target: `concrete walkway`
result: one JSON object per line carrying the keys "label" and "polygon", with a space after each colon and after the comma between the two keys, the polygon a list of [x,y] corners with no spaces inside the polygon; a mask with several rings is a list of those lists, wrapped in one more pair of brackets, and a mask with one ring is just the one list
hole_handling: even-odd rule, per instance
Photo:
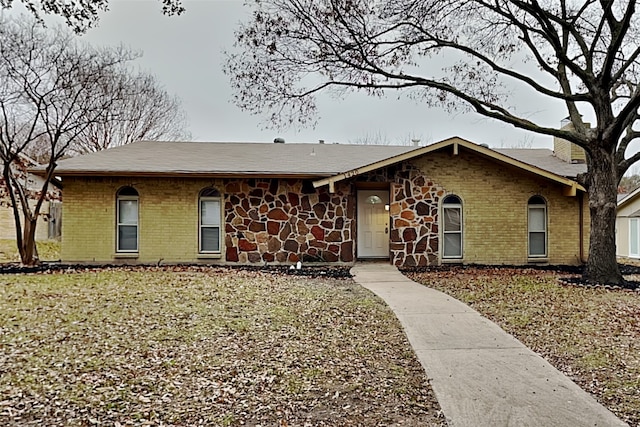
{"label": "concrete walkway", "polygon": [[558,427],[602,426],[623,426],[627,425],[543,359],[496,325],[463,303],[447,295],[411,281],[391,265],[379,263],[359,263],[351,271],[356,282],[369,289],[386,301],[401,322],[410,342],[426,372],[449,425],[453,427],[551,426]]}

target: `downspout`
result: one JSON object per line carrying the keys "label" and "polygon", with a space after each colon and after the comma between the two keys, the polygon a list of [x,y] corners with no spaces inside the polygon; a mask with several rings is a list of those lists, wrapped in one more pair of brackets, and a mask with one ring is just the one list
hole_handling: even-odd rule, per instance
{"label": "downspout", "polygon": [[586,260],[584,258],[584,224],[583,226],[584,218],[584,193],[580,191],[578,192],[579,208],[579,259],[582,264],[586,264]]}

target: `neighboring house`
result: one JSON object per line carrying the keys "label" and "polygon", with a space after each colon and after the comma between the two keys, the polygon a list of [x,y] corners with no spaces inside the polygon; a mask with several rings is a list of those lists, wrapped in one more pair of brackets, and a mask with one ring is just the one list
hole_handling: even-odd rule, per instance
{"label": "neighboring house", "polygon": [[[49,188],[46,201],[43,203],[36,227],[36,240],[40,240],[55,239],[60,237],[61,227],[61,191],[56,180]],[[17,165],[14,172],[23,180],[26,191],[32,206],[36,204],[36,197],[39,193],[44,182],[42,177],[28,171],[29,168],[37,167],[39,163],[25,155],[20,155],[21,162]],[[10,198],[5,185],[4,180],[0,175],[0,239],[16,240],[16,234],[14,214]]]}
{"label": "neighboring house", "polygon": [[617,256],[623,258],[640,258],[640,187],[630,193],[619,196],[616,223],[616,244]]}
{"label": "neighboring house", "polygon": [[[456,137],[423,147],[322,144],[293,144],[141,142],[61,161],[56,169],[64,184],[64,220],[61,255],[63,262],[110,263],[187,263],[256,264],[307,261],[351,263],[358,259],[379,258],[398,266],[422,266],[446,263],[508,264],[544,263],[577,265],[585,260],[588,244],[588,205],[583,188],[573,179],[586,165],[555,157],[552,150],[514,149],[494,150]],[[568,142],[556,141],[558,147]]]}

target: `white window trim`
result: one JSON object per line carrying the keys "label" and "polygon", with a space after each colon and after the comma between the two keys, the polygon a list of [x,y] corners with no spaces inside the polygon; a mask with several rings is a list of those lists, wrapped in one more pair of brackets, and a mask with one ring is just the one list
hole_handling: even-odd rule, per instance
{"label": "white window trim", "polygon": [[[222,224],[224,221],[224,213],[222,207],[222,197],[199,197],[198,200],[198,253],[206,255],[217,255],[221,253],[222,249],[222,239],[223,235],[222,230]],[[206,251],[202,250],[202,228],[215,228],[215,226],[202,224],[202,201],[217,201],[219,206],[220,212],[220,219],[219,223],[217,227],[219,231],[218,236],[219,240],[218,245],[219,250],[215,251]]]}
{"label": "white window trim", "polygon": [[[116,214],[116,254],[137,254],[139,251],[140,227],[139,222],[140,209],[139,196],[117,195],[116,206],[117,211]],[[133,224],[122,224],[120,221],[120,201],[125,201],[128,200],[136,201],[137,208],[136,229],[136,250],[131,250],[120,249],[119,232],[121,226],[130,226]]]}
{"label": "white window trim", "polygon": [[[637,218],[629,218],[629,258],[640,258],[640,223]],[[636,227],[636,246],[639,253],[632,253],[632,241],[633,237],[632,232],[632,228],[631,223],[635,221]]]}
{"label": "white window trim", "polygon": [[[546,204],[528,204],[527,209],[527,240],[528,258],[548,258],[548,223],[547,208]],[[543,209],[544,215],[544,230],[534,230],[530,229],[529,221],[531,209]],[[544,254],[531,254],[531,233],[544,233]]]}
{"label": "white window trim", "polygon": [[[463,259],[464,251],[464,231],[463,210],[462,203],[442,203],[442,215],[443,219],[442,224],[442,260],[458,260]],[[444,218],[445,214],[445,210],[450,208],[453,209],[459,209],[460,213],[460,231],[446,231]],[[445,234],[460,234],[460,255],[452,256],[451,255],[447,256],[445,254]],[[455,196],[459,198],[456,194]]]}

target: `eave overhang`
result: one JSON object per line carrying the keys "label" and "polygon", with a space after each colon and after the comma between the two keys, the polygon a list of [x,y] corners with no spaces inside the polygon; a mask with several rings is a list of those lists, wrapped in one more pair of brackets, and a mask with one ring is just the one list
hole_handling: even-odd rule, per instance
{"label": "eave overhang", "polygon": [[[63,170],[54,172],[56,176],[65,177],[134,177],[163,178],[178,178],[182,177],[201,178],[258,178],[262,177],[271,178],[282,178],[317,179],[333,175],[326,173],[315,173],[311,172],[303,173],[281,172],[257,172],[235,171],[226,172],[188,171],[116,171],[94,170]],[[45,172],[38,169],[34,169],[30,171],[36,175],[44,176]]]}

